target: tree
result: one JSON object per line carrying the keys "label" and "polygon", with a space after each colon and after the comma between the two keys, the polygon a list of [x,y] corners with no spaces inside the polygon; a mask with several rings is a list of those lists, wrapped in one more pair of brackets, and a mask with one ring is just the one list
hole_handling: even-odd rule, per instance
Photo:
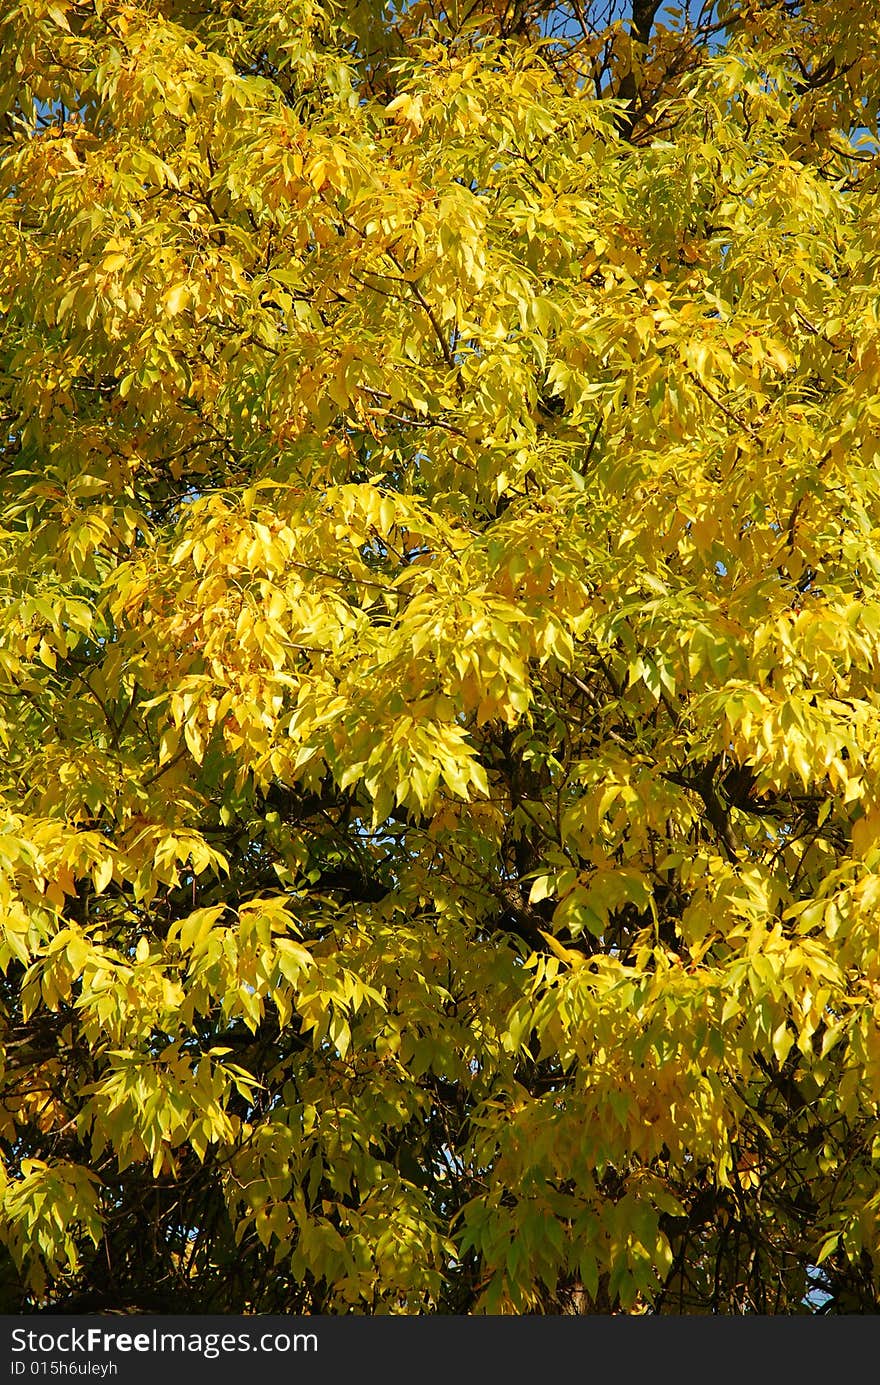
{"label": "tree", "polygon": [[837,0],[705,6],[701,13],[493,2],[399,9],[312,0],[29,0],[1,11],[2,251],[0,622],[1,1308],[354,1313],[875,1311],[880,1300],[880,793],[880,404],[876,125],[880,28],[875,6]]}

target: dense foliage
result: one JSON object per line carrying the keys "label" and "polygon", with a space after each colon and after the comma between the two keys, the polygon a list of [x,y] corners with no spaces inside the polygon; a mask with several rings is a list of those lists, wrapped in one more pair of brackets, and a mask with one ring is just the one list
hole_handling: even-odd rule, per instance
{"label": "dense foliage", "polygon": [[384,10],[377,0],[27,0],[0,8],[0,414],[0,1226],[1,1309],[408,1313],[870,1311],[880,1303],[880,224],[877,211],[880,18],[868,0],[749,1],[684,13],[492,1]]}

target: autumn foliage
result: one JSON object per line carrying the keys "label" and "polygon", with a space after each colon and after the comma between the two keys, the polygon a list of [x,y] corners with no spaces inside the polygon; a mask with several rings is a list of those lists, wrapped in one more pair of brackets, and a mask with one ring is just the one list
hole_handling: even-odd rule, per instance
{"label": "autumn foliage", "polygon": [[880,18],[868,0],[747,1],[687,12],[521,3],[346,5],[329,0],[25,0],[0,7],[0,414],[0,1310],[421,1313],[875,1311],[880,1303],[880,169],[876,140]]}

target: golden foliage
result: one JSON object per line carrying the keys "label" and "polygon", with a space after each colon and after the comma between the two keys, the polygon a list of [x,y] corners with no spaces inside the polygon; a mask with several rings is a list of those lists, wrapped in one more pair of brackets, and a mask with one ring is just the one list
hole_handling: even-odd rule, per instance
{"label": "golden foliage", "polygon": [[0,11],[0,91],[7,117],[0,163],[0,400],[4,433],[0,502],[0,1232],[6,1312],[33,1305],[327,1312],[725,1311],[803,1311],[813,1282],[837,1309],[876,1307],[880,1277],[880,930],[880,358],[874,8],[832,1],[721,12],[719,32],[666,18],[646,43],[622,24],[579,34],[545,6],[473,8],[466,24],[416,4],[391,28],[371,6],[26,1]]}

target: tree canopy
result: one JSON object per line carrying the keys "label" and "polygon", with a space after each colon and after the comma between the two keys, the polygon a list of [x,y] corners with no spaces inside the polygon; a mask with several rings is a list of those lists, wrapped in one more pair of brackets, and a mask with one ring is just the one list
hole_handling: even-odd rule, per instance
{"label": "tree canopy", "polygon": [[875,1311],[880,1303],[880,384],[880,16],[869,0],[708,0],[701,10],[512,0],[389,6],[366,0],[24,0],[0,7],[0,803],[0,1307],[5,1311],[476,1313]]}

